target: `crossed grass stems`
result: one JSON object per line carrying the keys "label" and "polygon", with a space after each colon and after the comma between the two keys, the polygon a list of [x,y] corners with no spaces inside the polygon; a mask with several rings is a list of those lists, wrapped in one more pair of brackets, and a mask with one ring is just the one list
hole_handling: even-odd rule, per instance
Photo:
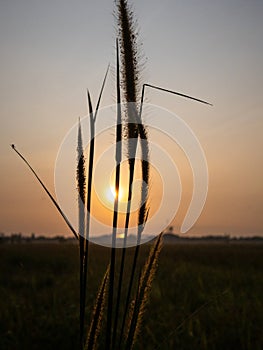
{"label": "crossed grass stems", "polygon": [[[97,114],[99,110],[100,101],[108,72],[108,68],[107,70],[94,115],[90,95],[87,91],[90,114],[90,135],[92,135],[90,142],[88,173],[87,177],[86,172],[84,152],[82,145],[82,141],[81,124],[79,122],[78,139],[78,150],[77,180],[79,196],[79,232],[77,233],[53,196],[27,160],[17,149],[14,144],[12,147],[30,169],[50,198],[76,239],[79,241],[80,273],[80,339],[81,349],[96,349],[97,341],[100,332],[106,300],[106,292],[107,284],[111,285],[112,291],[108,293],[108,308],[106,349],[110,349],[109,344],[112,343],[112,349],[115,349],[118,325],[121,295],[123,284],[123,277],[125,262],[128,227],[132,194],[132,185],[129,185],[128,206],[126,216],[125,233],[123,241],[122,254],[119,276],[114,321],[114,326],[112,329],[113,296],[115,273],[115,252],[118,209],[118,201],[120,169],[120,156],[116,156],[117,162],[116,172],[119,172],[116,177],[115,190],[114,213],[111,256],[111,260],[107,268],[98,291],[86,342],[84,335],[88,261],[90,226],[90,221],[91,197],[94,163],[95,139],[95,123]],[[139,283],[137,283],[136,296],[134,300],[130,311],[128,310],[131,302],[131,297],[139,253],[140,243],[140,236],[138,237],[133,260],[132,267],[121,325],[118,348],[121,348],[127,316],[129,316],[127,332],[125,332],[126,338],[126,344],[125,349],[129,349],[133,347],[138,332],[141,324],[144,310],[147,302],[161,249],[161,242],[162,234],[160,234],[152,248],[143,270],[139,275]],[[150,87],[171,93],[208,104],[207,102],[179,93],[148,84],[143,84],[141,111],[143,106],[145,87]],[[130,169],[130,182],[133,182],[134,169]],[[116,139],[119,154],[121,153],[119,136]],[[83,205],[86,201],[87,208],[85,221],[85,210]],[[118,109],[120,112],[121,107],[118,101]],[[118,119],[117,126],[121,125]],[[86,178],[88,179],[86,189]],[[109,272],[111,273],[109,282]],[[118,82],[116,87],[120,86]],[[120,135],[120,129],[117,134]]]}
{"label": "crossed grass stems", "polygon": [[[79,280],[80,302],[79,306],[80,344],[80,349],[93,350],[102,345],[99,339],[102,328],[105,309],[107,309],[105,342],[104,346],[107,350],[123,349],[128,350],[133,348],[141,325],[146,305],[149,299],[150,292],[162,244],[162,232],[157,238],[153,244],[143,267],[138,266],[138,259],[142,234],[147,221],[149,212],[148,197],[148,187],[150,176],[150,166],[148,137],[147,130],[142,120],[142,114],[146,88],[154,89],[179,96],[209,105],[208,102],[180,93],[150,84],[143,84],[139,95],[139,72],[136,23],[133,16],[133,12],[125,0],[117,1],[116,13],[118,28],[118,37],[116,41],[116,93],[117,110],[115,164],[115,195],[112,222],[112,242],[110,262],[107,267],[98,291],[88,332],[85,330],[86,326],[85,318],[86,295],[88,283],[87,276],[89,257],[89,247],[93,176],[94,169],[95,135],[96,120],[99,111],[101,100],[109,70],[108,66],[102,85],[96,106],[94,111],[89,90],[87,94],[89,116],[90,138],[88,164],[86,164],[82,140],[82,133],[80,120],[77,138],[77,164],[76,177],[78,193],[78,231],[77,233],[53,196],[24,156],[12,145],[13,149],[23,160],[37,179],[53,203],[79,243]],[[127,293],[123,296],[124,273],[126,258],[128,232],[130,219],[136,152],[140,144],[142,158],[140,162],[142,183],[140,207],[138,211],[137,227],[137,242],[132,260],[131,271],[128,281]],[[129,165],[129,174],[128,197],[124,230],[123,245],[121,249],[121,259],[118,280],[116,284],[116,238],[118,222],[119,187],[120,183],[123,141],[127,140],[128,147],[127,154]],[[139,276],[136,281],[136,271],[139,271]],[[121,303],[122,299],[124,306],[121,313]],[[115,298],[113,293],[117,291]]]}

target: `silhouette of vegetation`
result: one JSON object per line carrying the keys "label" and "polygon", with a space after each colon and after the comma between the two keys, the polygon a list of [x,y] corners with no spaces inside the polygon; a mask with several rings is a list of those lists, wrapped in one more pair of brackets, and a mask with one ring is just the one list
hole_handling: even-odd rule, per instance
{"label": "silhouette of vegetation", "polygon": [[[134,347],[150,292],[162,245],[162,234],[160,234],[149,253],[148,258],[143,259],[139,256],[142,234],[146,224],[150,208],[148,203],[149,191],[150,169],[149,147],[147,130],[142,119],[143,105],[146,87],[156,89],[207,104],[205,101],[170,90],[150,84],[142,84],[140,76],[140,54],[137,42],[138,34],[133,12],[127,0],[116,0],[116,14],[118,29],[116,44],[116,91],[117,97],[116,148],[115,195],[112,222],[112,246],[110,252],[110,263],[102,277],[93,312],[89,311],[91,315],[89,331],[86,332],[87,287],[94,282],[89,278],[89,246],[93,177],[94,170],[95,134],[96,120],[108,72],[108,68],[103,81],[97,104],[94,110],[89,89],[87,95],[89,112],[90,142],[88,162],[85,158],[82,140],[82,133],[80,121],[77,138],[77,158],[76,177],[78,193],[79,223],[78,232],[74,229],[54,198],[23,155],[16,149],[15,145],[10,145],[31,170],[52,201],[79,243],[79,348],[88,350],[98,348],[101,344],[108,350],[119,348],[130,349]],[[122,149],[122,143],[127,140],[127,156],[129,164],[129,182],[123,245],[121,252],[121,262],[117,264],[116,238],[118,223],[119,190],[121,173]],[[133,187],[136,153],[139,146],[141,153],[140,167],[142,180],[140,206],[138,210],[137,231],[137,244],[130,257],[131,265],[127,263],[126,255],[128,250],[126,246],[130,220],[131,202],[133,198]],[[105,339],[101,333],[103,325],[106,296],[108,296]],[[129,269],[128,277],[124,278],[124,270],[127,264]],[[115,281],[118,276],[117,293],[115,296]],[[119,329],[118,319],[123,320]],[[125,295],[123,306],[121,301]],[[129,305],[133,306],[129,311]],[[120,107],[123,102],[124,108]]]}

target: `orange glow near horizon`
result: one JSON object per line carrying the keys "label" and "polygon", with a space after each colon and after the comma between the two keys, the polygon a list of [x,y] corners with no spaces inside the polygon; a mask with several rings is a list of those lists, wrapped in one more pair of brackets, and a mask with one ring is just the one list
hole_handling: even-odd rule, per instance
{"label": "orange glow near horizon", "polygon": [[[93,189],[92,196],[92,206],[91,210],[92,214],[96,220],[106,225],[111,226],[112,224],[112,216],[114,208],[114,202],[116,198],[115,181],[115,175],[113,172],[108,180],[105,176],[97,176],[95,180],[96,183]],[[125,222],[128,199],[128,170],[128,164],[125,160],[121,165],[118,210],[118,228],[125,228]],[[156,169],[151,166],[150,171],[151,177],[149,189],[149,200],[148,204],[150,209],[149,214],[150,219],[158,210],[161,202],[163,185],[162,180]],[[138,210],[140,206],[141,194],[140,165],[139,160],[135,165],[135,176],[133,184],[133,194],[131,204],[130,226],[133,227],[137,225],[138,215]],[[123,238],[121,234],[119,238]],[[152,191],[153,187],[155,191]]]}

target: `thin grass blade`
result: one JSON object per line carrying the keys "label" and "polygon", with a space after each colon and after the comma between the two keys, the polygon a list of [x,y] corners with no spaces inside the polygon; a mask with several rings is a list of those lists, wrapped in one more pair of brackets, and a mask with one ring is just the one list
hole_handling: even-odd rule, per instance
{"label": "thin grass blade", "polygon": [[203,100],[187,95],[167,89],[153,85],[149,84],[144,84],[145,87],[148,87],[162,91],[173,94],[186,98],[199,102],[205,104],[212,106],[213,106],[212,104]]}
{"label": "thin grass blade", "polygon": [[97,113],[98,113],[100,105],[101,100],[105,85],[106,81],[110,66],[110,65],[109,63],[104,77],[104,78],[100,92],[96,107],[95,112],[94,118],[94,122],[96,122]]}
{"label": "thin grass blade", "polygon": [[69,228],[77,240],[79,238],[77,233],[60,207],[55,199],[42,181],[37,174],[30,164],[22,154],[16,149],[15,145],[11,145],[12,148],[19,156],[25,163],[29,168],[43,188],[55,206],[60,214],[63,218]]}
{"label": "thin grass blade", "polygon": [[83,259],[82,266],[83,264],[82,277],[82,302],[81,300],[82,308],[81,331],[82,339],[82,343],[84,346],[84,337],[85,315],[86,296],[87,284],[88,258],[89,250],[90,223],[90,222],[92,195],[93,172],[94,164],[95,140],[95,122],[97,114],[99,110],[101,99],[104,89],[109,69],[109,65],[106,71],[100,92],[96,107],[95,113],[94,115],[93,107],[90,94],[88,90],[87,91],[88,106],[89,110],[90,124],[90,147],[89,152],[88,175],[87,174],[88,181],[86,195],[86,206],[87,210],[86,221],[86,228],[83,238],[84,240]]}
{"label": "thin grass blade", "polygon": [[110,269],[109,284],[108,307],[107,319],[106,340],[106,349],[109,350],[112,348],[112,320],[114,289],[115,270],[116,248],[116,235],[118,223],[118,212],[119,196],[120,174],[120,167],[122,155],[122,134],[121,111],[121,102],[120,83],[119,60],[119,50],[118,39],[116,39],[117,68],[117,78],[116,82],[117,98],[117,114],[116,137],[116,149],[115,158],[116,162],[115,181],[115,191],[116,195],[114,201],[114,207],[112,229],[112,243],[111,252]]}

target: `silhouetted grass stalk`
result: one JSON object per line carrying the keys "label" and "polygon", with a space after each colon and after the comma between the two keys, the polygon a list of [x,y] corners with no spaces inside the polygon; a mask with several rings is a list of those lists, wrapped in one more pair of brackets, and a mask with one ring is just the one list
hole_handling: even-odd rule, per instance
{"label": "silhouetted grass stalk", "polygon": [[[126,0],[121,0],[117,2],[117,21],[118,23],[121,46],[120,50],[122,67],[121,71],[122,75],[122,79],[123,95],[126,107],[127,123],[126,125],[125,136],[128,140],[129,181],[128,190],[128,198],[125,223],[123,247],[118,285],[116,311],[113,332],[113,346],[115,346],[119,315],[119,309],[121,296],[124,268],[125,262],[127,238],[129,225],[131,205],[132,195],[132,190],[134,175],[136,153],[138,142],[138,134],[144,132],[143,128],[141,128],[141,122],[137,107],[139,86],[139,73],[137,40],[137,33],[135,27],[135,21],[133,17],[133,13],[129,7]],[[143,176],[146,179],[145,173],[142,169]],[[142,135],[147,139],[146,132]],[[149,179],[149,171],[146,178]]]}
{"label": "silhouetted grass stalk", "polygon": [[108,279],[109,271],[109,265],[108,267],[103,278],[101,285],[97,294],[97,298],[95,304],[92,317],[87,339],[85,347],[85,350],[94,350],[96,347],[97,343],[97,339],[99,335],[101,328],[102,321],[104,309],[106,296],[106,287]]}
{"label": "silhouetted grass stalk", "polygon": [[130,324],[128,326],[128,334],[125,349],[130,350],[134,346],[135,340],[139,330],[143,315],[146,304],[148,300],[153,280],[157,267],[158,259],[161,251],[162,243],[162,232],[156,240],[156,241],[150,252],[147,260],[144,267],[140,281],[133,309],[132,316],[130,320]]}
{"label": "silhouetted grass stalk", "polygon": [[[157,239],[150,252],[138,281],[138,286],[133,306],[128,314],[135,279],[142,233],[147,222],[149,211],[148,203],[150,170],[149,161],[149,148],[147,130],[142,121],[142,112],[146,87],[173,94],[210,105],[208,102],[180,93],[149,84],[143,84],[139,103],[140,79],[139,52],[137,44],[137,38],[136,23],[133,16],[133,12],[129,6],[127,0],[116,0],[117,22],[119,30],[120,52],[118,38],[116,42],[116,51],[117,71],[116,75],[117,103],[116,148],[115,158],[116,162],[115,177],[115,194],[112,227],[112,243],[110,264],[105,274],[98,292],[85,347],[86,350],[94,349],[97,344],[97,340],[101,325],[106,295],[106,285],[109,280],[107,314],[106,337],[105,346],[107,350],[116,349],[116,345],[120,305],[125,264],[127,243],[130,219],[136,154],[139,141],[141,152],[141,177],[142,183],[140,205],[137,222],[137,240],[130,273],[127,293],[125,301],[118,348],[120,349],[126,323],[126,317],[129,313],[125,350],[133,349],[151,287],[161,249],[162,233]],[[79,233],[76,232],[54,198],[28,162],[18,150],[12,145],[14,150],[30,169],[52,201],[74,235],[79,241],[80,273],[80,349],[84,350],[84,333],[89,244],[93,177],[95,142],[95,123],[109,68],[108,66],[102,86],[94,114],[94,112],[89,91],[87,93],[90,121],[90,141],[88,171],[87,176],[82,142],[81,125],[79,121],[78,138],[78,153],[77,176],[79,215]],[[116,251],[116,237],[118,225],[118,213],[122,152],[122,140],[127,140],[128,148],[129,175],[128,182],[128,200],[126,210],[123,245],[117,293],[114,323],[112,325],[113,313]],[[126,119],[122,120],[121,99],[125,104],[125,111]],[[85,215],[85,205],[87,210]]]}
{"label": "silhouetted grass stalk", "polygon": [[106,341],[106,350],[110,350],[112,345],[112,315],[113,307],[114,285],[115,267],[116,245],[116,235],[118,224],[118,212],[119,196],[120,174],[120,168],[122,156],[122,130],[121,107],[121,99],[120,84],[119,49],[118,40],[116,40],[116,53],[117,67],[116,65],[117,75],[116,87],[117,93],[117,113],[116,136],[116,149],[115,158],[116,162],[115,181],[115,188],[114,209],[113,215],[112,234],[112,241],[111,254],[110,267],[109,286],[108,305],[107,318]]}
{"label": "silhouetted grass stalk", "polygon": [[28,167],[34,175],[40,184],[51,200],[62,217],[71,231],[77,240],[79,237],[77,233],[62,210],[57,202],[45,185],[39,177],[33,168],[23,155],[16,149],[15,145],[11,145],[12,149],[15,151]]}
{"label": "silhouetted grass stalk", "polygon": [[86,302],[87,278],[89,245],[90,227],[90,216],[92,197],[93,170],[94,166],[95,139],[95,124],[100,105],[101,99],[109,69],[109,65],[108,65],[102,85],[97,103],[96,108],[94,113],[91,99],[89,91],[87,91],[88,105],[89,110],[90,130],[90,138],[89,157],[87,181],[86,202],[87,213],[86,218],[85,232],[83,234],[83,252],[80,271],[82,272],[80,276],[80,282],[82,290],[80,293],[81,298],[80,302],[81,308],[80,315],[80,328],[81,350],[84,345],[85,308]]}
{"label": "silhouetted grass stalk", "polygon": [[83,267],[85,238],[84,239],[85,219],[85,208],[86,186],[86,178],[85,159],[83,151],[82,135],[81,128],[81,124],[79,119],[78,139],[77,158],[78,162],[77,163],[77,177],[76,175],[78,192],[79,226],[79,260],[80,258],[79,265],[79,276],[80,286],[79,290],[80,294],[80,303],[79,307],[80,307],[79,313],[80,321],[80,348],[82,349],[83,340],[84,324],[85,305],[84,292]]}
{"label": "silhouetted grass stalk", "polygon": [[[141,235],[147,220],[148,213],[149,211],[147,207],[148,192],[149,174],[149,161],[148,163],[149,155],[148,142],[142,140],[147,140],[147,136],[146,129],[142,123],[138,124],[142,154],[142,161],[141,159],[142,167],[142,191],[141,204],[139,212],[138,226],[137,241],[137,245],[135,249],[134,257],[132,265],[132,269],[130,278],[124,311],[121,329],[120,334],[120,343],[123,337],[126,319],[128,312],[133,285],[134,278],[140,249]],[[142,114],[145,92],[145,88],[148,87],[176,95],[209,105],[211,104],[203,100],[171,90],[166,89],[156,86],[149,84],[143,84],[141,98],[140,111],[139,118],[141,122],[142,118]]]}

